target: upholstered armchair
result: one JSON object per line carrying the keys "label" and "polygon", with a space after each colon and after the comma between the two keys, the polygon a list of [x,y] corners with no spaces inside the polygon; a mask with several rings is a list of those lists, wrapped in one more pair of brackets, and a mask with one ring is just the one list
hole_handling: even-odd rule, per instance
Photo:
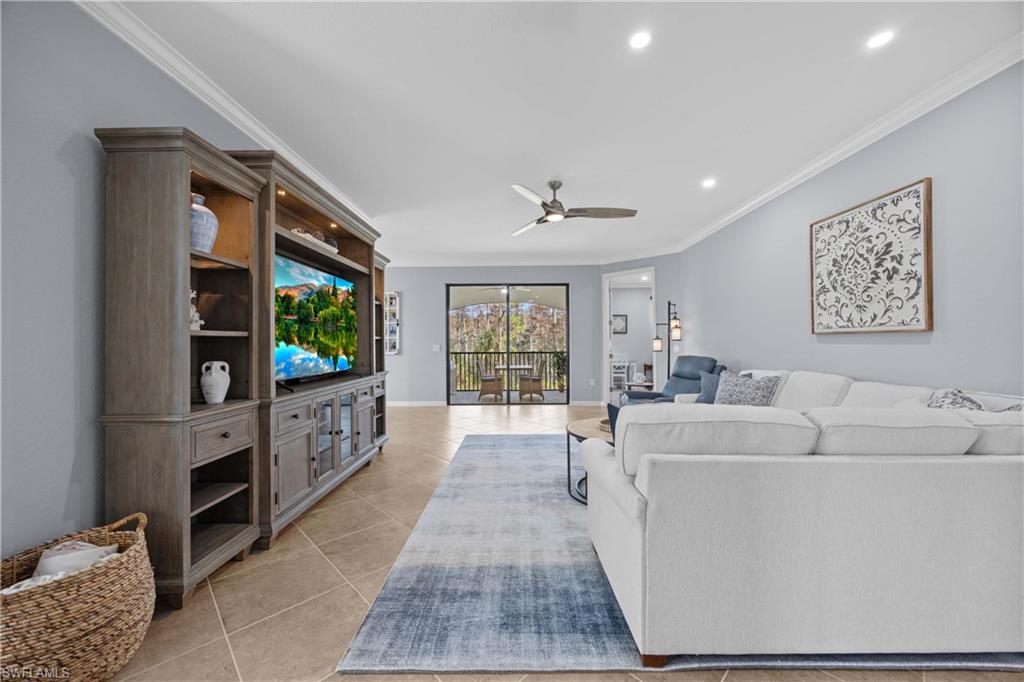
{"label": "upholstered armchair", "polygon": [[624,400],[622,404],[646,402],[672,402],[677,394],[694,393],[699,393],[701,388],[700,376],[702,371],[717,375],[727,367],[718,364],[715,358],[700,356],[689,356],[685,355],[676,357],[671,375],[661,392],[647,391],[623,391]]}

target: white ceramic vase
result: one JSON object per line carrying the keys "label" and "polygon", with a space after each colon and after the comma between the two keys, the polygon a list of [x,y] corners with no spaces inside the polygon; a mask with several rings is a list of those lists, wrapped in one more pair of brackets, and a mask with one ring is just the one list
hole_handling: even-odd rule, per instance
{"label": "white ceramic vase", "polygon": [[219,222],[215,214],[208,208],[204,206],[205,197],[199,194],[191,193],[192,203],[190,207],[190,237],[191,247],[208,253],[211,252],[216,239],[219,227]]}
{"label": "white ceramic vase", "polygon": [[211,361],[203,363],[201,370],[200,385],[206,404],[218,404],[223,403],[230,384],[229,365],[222,361]]}

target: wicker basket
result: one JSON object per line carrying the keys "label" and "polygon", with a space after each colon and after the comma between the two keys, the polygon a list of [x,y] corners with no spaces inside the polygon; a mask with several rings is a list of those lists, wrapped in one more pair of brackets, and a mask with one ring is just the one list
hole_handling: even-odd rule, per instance
{"label": "wicker basket", "polygon": [[[147,551],[144,531],[147,521],[146,514],[137,513],[108,525],[71,534],[3,560],[0,570],[0,586],[5,588],[31,576],[43,551],[58,543],[74,539],[101,545],[118,544],[121,554],[115,558],[60,579],[10,595],[0,595],[0,673],[5,678],[25,671],[10,670],[32,668],[34,676],[46,675],[51,678],[75,680],[107,680],[123,667],[142,643],[153,614],[155,599],[154,577]],[[121,529],[132,521],[138,522],[134,531]]]}

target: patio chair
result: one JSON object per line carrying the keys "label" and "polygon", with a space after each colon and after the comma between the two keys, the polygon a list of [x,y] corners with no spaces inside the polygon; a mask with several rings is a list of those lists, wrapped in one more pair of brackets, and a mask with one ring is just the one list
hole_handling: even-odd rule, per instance
{"label": "patio chair", "polygon": [[543,378],[546,365],[546,360],[542,358],[539,362],[535,372],[531,373],[526,373],[519,376],[519,400],[523,401],[525,396],[539,396],[542,401],[545,400],[543,389]]}
{"label": "patio chair", "polygon": [[480,382],[479,394],[477,400],[480,401],[487,395],[493,395],[499,400],[504,399],[503,377],[499,374],[487,374],[484,368],[482,361],[477,360],[477,365]]}

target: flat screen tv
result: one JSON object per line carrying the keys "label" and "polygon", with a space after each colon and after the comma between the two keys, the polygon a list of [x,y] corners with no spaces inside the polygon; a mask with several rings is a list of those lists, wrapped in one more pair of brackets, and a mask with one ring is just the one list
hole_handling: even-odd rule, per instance
{"label": "flat screen tv", "polygon": [[357,358],[357,314],[354,284],[346,279],[277,254],[275,258],[275,380],[288,381],[310,378],[350,370],[355,366]]}

